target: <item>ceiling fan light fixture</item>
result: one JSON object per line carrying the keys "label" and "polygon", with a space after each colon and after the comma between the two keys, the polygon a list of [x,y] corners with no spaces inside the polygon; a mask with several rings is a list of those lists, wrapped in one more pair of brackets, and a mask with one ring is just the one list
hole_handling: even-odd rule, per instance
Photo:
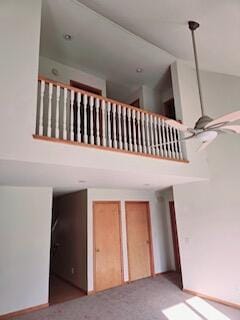
{"label": "ceiling fan light fixture", "polygon": [[204,131],[199,133],[198,132],[197,138],[202,142],[208,142],[213,140],[217,137],[218,133],[215,131]]}

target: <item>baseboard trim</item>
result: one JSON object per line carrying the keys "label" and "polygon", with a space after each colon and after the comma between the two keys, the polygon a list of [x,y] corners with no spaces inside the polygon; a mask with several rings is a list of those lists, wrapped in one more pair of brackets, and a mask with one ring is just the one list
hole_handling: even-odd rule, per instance
{"label": "baseboard trim", "polygon": [[91,296],[95,294],[95,292],[96,291],[92,290],[87,292],[87,296]]}
{"label": "baseboard trim", "polygon": [[156,273],[155,272],[155,276],[168,274],[177,272],[174,270],[167,270],[167,271]]}
{"label": "baseboard trim", "polygon": [[200,297],[204,299],[212,301],[223,305],[237,309],[240,309],[240,304],[237,304],[223,300],[210,296],[203,294],[201,294],[201,293],[186,289],[182,289],[183,292],[196,296]]}
{"label": "baseboard trim", "polygon": [[29,313],[34,312],[39,310],[44,309],[49,307],[49,303],[45,303],[47,304],[43,304],[28,308],[17,311],[2,315],[0,315],[0,318],[1,320],[5,320],[10,319],[14,317],[23,315]]}

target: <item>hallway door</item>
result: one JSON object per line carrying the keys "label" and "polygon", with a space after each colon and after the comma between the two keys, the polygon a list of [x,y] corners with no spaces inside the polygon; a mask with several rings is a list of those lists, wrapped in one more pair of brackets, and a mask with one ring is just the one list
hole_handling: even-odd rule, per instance
{"label": "hallway door", "polygon": [[129,276],[129,280],[132,281],[139,279],[148,277],[152,275],[153,273],[152,245],[151,241],[149,208],[149,204],[146,202],[126,202],[125,208],[126,208],[127,235],[128,253]]}
{"label": "hallway door", "polygon": [[94,202],[93,207],[94,231],[94,240],[95,274],[95,291],[100,291],[121,285],[122,283],[122,260],[121,237],[120,202],[111,202],[105,201],[103,202]]}

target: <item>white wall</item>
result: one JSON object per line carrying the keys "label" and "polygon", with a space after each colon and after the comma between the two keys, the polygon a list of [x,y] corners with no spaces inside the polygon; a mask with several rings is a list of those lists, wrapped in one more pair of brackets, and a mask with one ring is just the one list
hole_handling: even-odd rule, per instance
{"label": "white wall", "polygon": [[52,190],[49,188],[4,187],[0,186],[0,257],[0,315],[20,310],[39,305],[48,303],[49,260],[50,250],[50,241],[52,198]]}
{"label": "white wall", "polygon": [[[106,80],[103,79],[89,73],[84,72],[79,69],[73,68],[69,66],[65,65],[53,60],[46,57],[40,56],[39,61],[39,74],[53,80],[61,82],[68,84],[70,84],[70,80],[73,80],[96,88],[102,90],[102,95],[106,97]],[[54,76],[52,72],[53,68],[58,70],[59,73],[58,76]]]}
{"label": "white wall", "polygon": [[[240,303],[240,256],[239,252],[240,234],[240,198],[239,194],[240,186],[240,172],[239,168],[240,158],[240,138],[236,135],[222,135],[217,138],[207,150],[205,155],[209,164],[210,178],[209,182],[193,183],[174,187],[174,195],[179,235],[184,288],[234,303]],[[240,109],[240,78],[221,74],[202,72],[202,82],[206,112],[209,116],[217,117]],[[180,82],[183,113],[188,115],[189,124],[200,115],[196,108],[199,104],[196,89],[195,73],[192,68],[181,63],[178,67]]]}
{"label": "white wall", "polygon": [[124,277],[124,281],[128,281],[128,270],[127,247],[126,231],[125,208],[125,201],[149,201],[150,205],[152,234],[153,242],[153,251],[155,272],[158,273],[172,269],[171,260],[171,247],[169,247],[168,236],[168,223],[165,214],[162,210],[161,197],[159,200],[159,195],[149,191],[113,189],[88,189],[88,291],[93,290],[93,244],[92,240],[93,236],[93,201],[108,200],[121,201],[122,234]]}

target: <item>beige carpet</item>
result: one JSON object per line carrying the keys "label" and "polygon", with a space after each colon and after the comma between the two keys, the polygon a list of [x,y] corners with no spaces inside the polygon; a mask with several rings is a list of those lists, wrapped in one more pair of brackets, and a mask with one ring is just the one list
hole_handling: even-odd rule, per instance
{"label": "beige carpet", "polygon": [[173,273],[171,276],[158,276],[154,278],[143,279],[127,285],[99,293],[93,296],[87,296],[63,303],[55,305],[43,310],[14,319],[23,320],[95,320],[99,319],[104,320],[120,320],[118,319],[128,320],[198,320],[202,319],[207,320],[240,320],[240,310],[238,310],[197,298],[182,292],[176,285],[176,277]]}

